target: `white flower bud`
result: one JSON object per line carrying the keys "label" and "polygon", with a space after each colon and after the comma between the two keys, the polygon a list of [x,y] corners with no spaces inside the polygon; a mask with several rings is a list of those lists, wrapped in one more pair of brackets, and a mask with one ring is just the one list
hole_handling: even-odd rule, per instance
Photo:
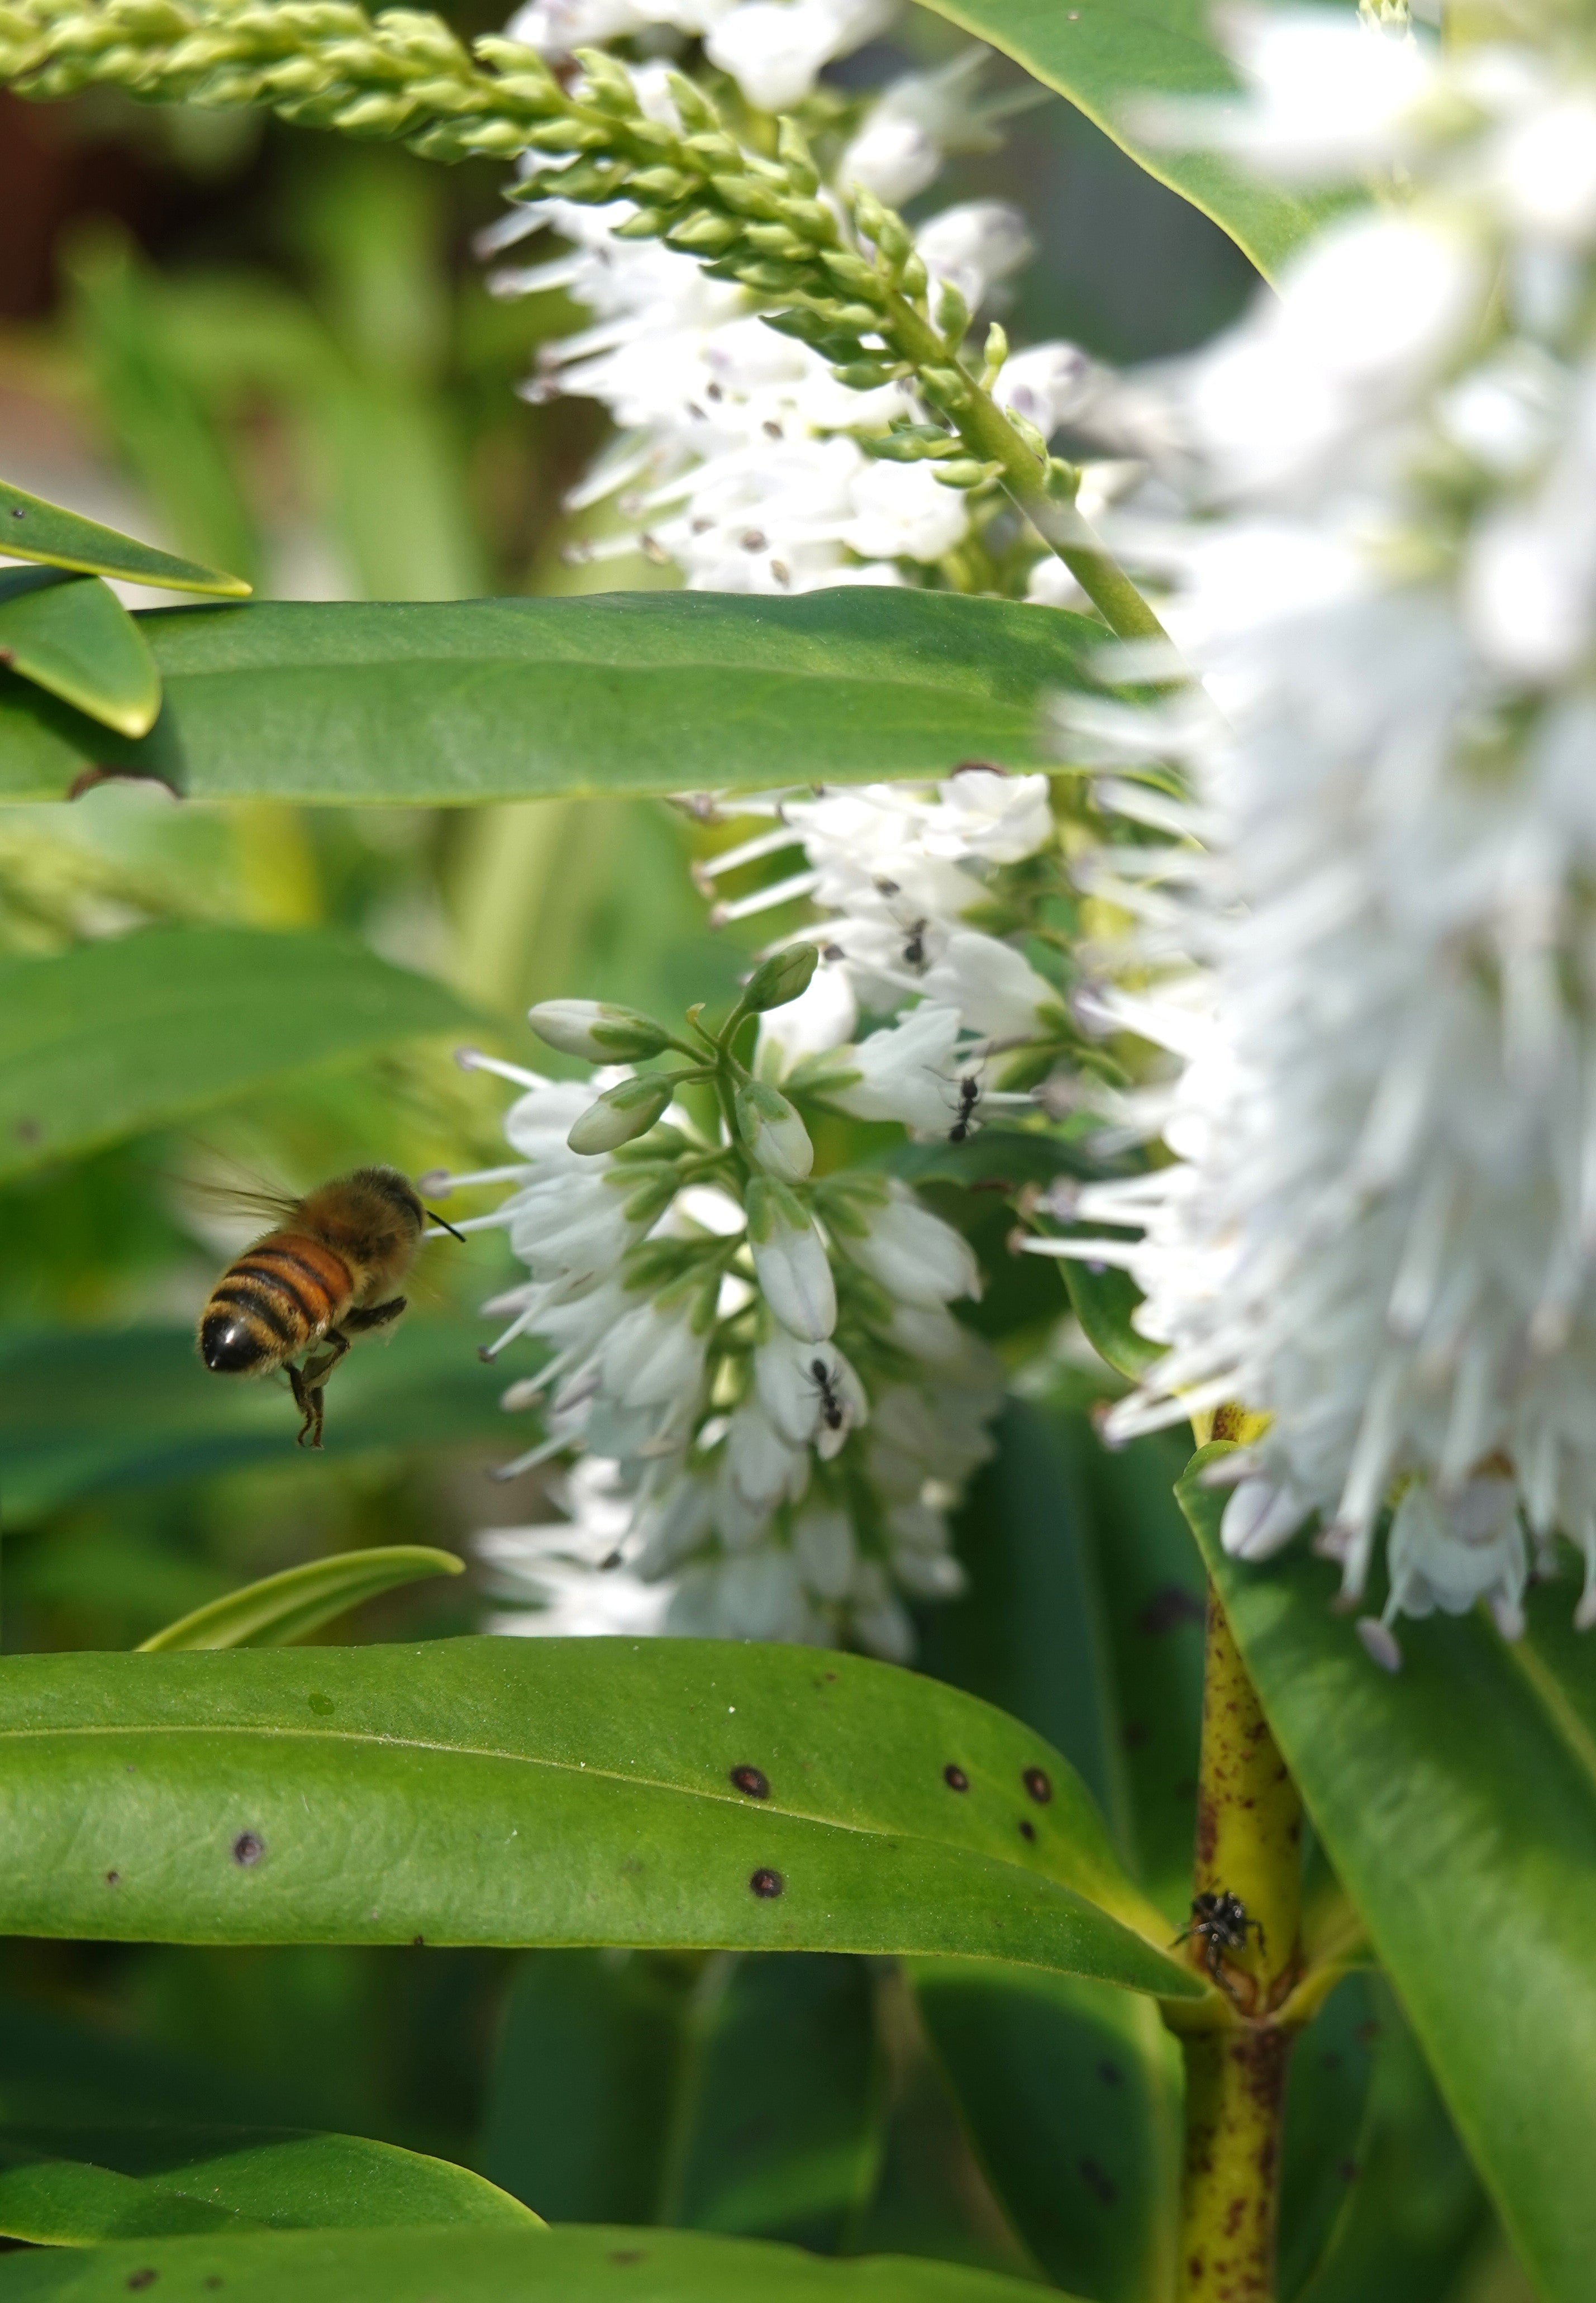
{"label": "white flower bud", "polygon": [[813,1167],[814,1147],[799,1114],[789,1100],[774,1088],[753,1080],[738,1086],[735,1106],[739,1135],[751,1159],[766,1172],[783,1182],[800,1183],[807,1178]]}
{"label": "white flower bud", "polygon": [[536,1033],[562,1052],[594,1062],[632,1062],[656,1054],[668,1045],[670,1035],[664,1027],[629,1008],[588,1000],[567,1000],[538,1003],[528,1011],[528,1021]]}
{"label": "white flower bud", "polygon": [[759,1177],[748,1187],[747,1202],[749,1244],[759,1288],[777,1320],[795,1337],[816,1344],[830,1337],[835,1325],[837,1307],[834,1282],[827,1253],[812,1220],[784,1185]]}
{"label": "white flower bud", "polygon": [[589,1156],[610,1152],[644,1134],[658,1121],[671,1101],[671,1083],[653,1074],[622,1081],[592,1103],[572,1124],[566,1140],[570,1151]]}

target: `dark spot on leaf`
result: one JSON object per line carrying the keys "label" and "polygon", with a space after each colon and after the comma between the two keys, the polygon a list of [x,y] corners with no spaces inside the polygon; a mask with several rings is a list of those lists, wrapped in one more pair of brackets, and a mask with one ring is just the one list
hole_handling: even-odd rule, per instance
{"label": "dark spot on leaf", "polygon": [[1078,2164],[1080,2176],[1103,2206],[1112,2206],[1118,2198],[1118,2187],[1096,2162],[1089,2158],[1083,2158]]}
{"label": "dark spot on leaf", "polygon": [[110,1869],[105,1875],[106,1883],[108,1886],[114,1887],[120,1884],[121,1875],[116,1869]]}
{"label": "dark spot on leaf", "polygon": [[950,1763],[943,1769],[943,1780],[950,1788],[958,1793],[967,1792],[970,1786],[967,1776],[957,1764]]}
{"label": "dark spot on leaf", "polygon": [[1356,2162],[1349,2158],[1338,2161],[1337,2172],[1343,2181],[1348,2184],[1355,2182],[1358,2178],[1360,2170]]}
{"label": "dark spot on leaf", "polygon": [[1097,2075],[1105,2085],[1116,2087],[1123,2083],[1123,2075],[1119,2068],[1111,2061],[1104,2058],[1097,2067]]}
{"label": "dark spot on leaf", "polygon": [[1203,1624],[1205,1612],[1203,1600],[1181,1584],[1169,1583],[1159,1588],[1135,1619],[1136,1628],[1145,1635],[1157,1638],[1187,1624]]}
{"label": "dark spot on leaf", "polygon": [[243,1868],[249,1868],[258,1863],[266,1852],[264,1843],[256,1833],[246,1831],[238,1835],[232,1846],[232,1856],[234,1862]]}
{"label": "dark spot on leaf", "polygon": [[313,1691],[308,1696],[308,1708],[319,1717],[332,1716],[335,1707],[332,1700],[320,1691]]}
{"label": "dark spot on leaf", "polygon": [[1052,1796],[1052,1788],[1050,1777],[1042,1768],[1034,1767],[1025,1771],[1022,1779],[1027,1793],[1038,1804],[1049,1804]]}
{"label": "dark spot on leaf", "polygon": [[1136,1721],[1127,1721],[1122,1731],[1122,1740],[1125,1750],[1135,1751],[1144,1748],[1150,1739],[1150,1732],[1144,1724]]}
{"label": "dark spot on leaf", "polygon": [[412,1947],[421,1948],[425,1946],[425,1938],[423,1935],[418,1934],[412,1940]]}
{"label": "dark spot on leaf", "polygon": [[1354,2033],[1355,2037],[1361,2045],[1371,2046],[1381,2037],[1381,2026],[1377,2020],[1370,2019],[1360,2024]]}
{"label": "dark spot on leaf", "polygon": [[13,507],[12,511],[12,517],[15,519],[23,519],[26,516],[26,507]]}
{"label": "dark spot on leaf", "polygon": [[39,1141],[43,1134],[42,1122],[31,1118],[21,1118],[13,1122],[13,1132],[19,1141],[26,1144],[31,1144]]}
{"label": "dark spot on leaf", "polygon": [[1027,1818],[1020,1821],[1018,1827],[1021,1835],[1029,1843],[1034,1843],[1036,1836],[1035,1826]]}
{"label": "dark spot on leaf", "polygon": [[760,1868],[752,1874],[749,1882],[750,1890],[756,1897],[768,1900],[780,1896],[784,1891],[784,1881],[781,1875],[773,1869]]}
{"label": "dark spot on leaf", "polygon": [[224,2280],[220,2274],[210,2274],[204,2282],[205,2288],[208,2290],[215,2290],[221,2289],[224,2284]]}
{"label": "dark spot on leaf", "polygon": [[137,2291],[149,2288],[157,2281],[158,2272],[153,2267],[146,2267],[133,2272],[128,2277],[125,2283],[128,2290]]}
{"label": "dark spot on leaf", "polygon": [[1338,2052],[1327,2051],[1321,2057],[1322,2068],[1330,2071],[1339,2070],[1342,2059]]}
{"label": "dark spot on leaf", "polygon": [[634,2248],[611,2250],[608,2260],[613,2265],[622,2267],[631,2266],[647,2260],[645,2250]]}
{"label": "dark spot on leaf", "polygon": [[767,1778],[758,1767],[751,1765],[740,1765],[730,1770],[730,1780],[735,1788],[750,1797],[758,1800],[766,1800],[770,1794],[770,1785]]}

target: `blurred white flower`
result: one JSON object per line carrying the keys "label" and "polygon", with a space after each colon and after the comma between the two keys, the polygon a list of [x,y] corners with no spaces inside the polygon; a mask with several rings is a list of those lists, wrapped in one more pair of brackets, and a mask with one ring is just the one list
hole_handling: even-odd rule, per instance
{"label": "blurred white flower", "polygon": [[[1099,792],[1204,842],[1106,851],[1143,929],[1125,951],[1144,987],[1104,1001],[1104,1013],[1177,1052],[1182,1068],[1145,1104],[1178,1161],[1079,1194],[1078,1213],[1143,1236],[1033,1244],[1127,1262],[1146,1296],[1137,1323],[1169,1353],[1110,1422],[1122,1435],[1234,1398],[1272,1419],[1247,1452],[1221,1527],[1229,1551],[1259,1560],[1313,1521],[1352,1599],[1364,1593],[1387,1510],[1389,1601],[1360,1627],[1372,1654],[1394,1665],[1398,1617],[1489,1603],[1504,1632],[1517,1631],[1531,1544],[1547,1567],[1562,1536],[1584,1554],[1583,1625],[1596,1613],[1596,1035],[1591,1022],[1596,898],[1596,212],[1586,121],[1596,100],[1590,59],[1573,46],[1424,56],[1324,18],[1258,37],[1243,63],[1271,81],[1260,151],[1282,121],[1322,115],[1310,144],[1350,164],[1379,144],[1407,170],[1401,207],[1343,221],[1310,245],[1261,309],[1167,390],[1183,421],[1188,461],[1172,471],[1203,519],[1165,540],[1181,589],[1170,620],[1227,716],[1166,712],[1144,733],[1149,759],[1177,750],[1194,797],[1183,813],[1130,781]],[[1095,734],[1135,744],[1133,720],[1099,713]],[[1182,949],[1203,974],[1170,981]]]}

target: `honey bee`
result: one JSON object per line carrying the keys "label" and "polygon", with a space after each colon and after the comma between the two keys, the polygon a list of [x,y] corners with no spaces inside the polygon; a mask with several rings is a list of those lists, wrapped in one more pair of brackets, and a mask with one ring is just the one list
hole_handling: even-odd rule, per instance
{"label": "honey bee", "polygon": [[428,1213],[410,1182],[393,1168],[359,1168],[299,1198],[258,1193],[222,1194],[277,1218],[276,1224],[224,1270],[200,1314],[197,1337],[204,1366],[217,1374],[255,1376],[284,1369],[303,1420],[298,1437],[299,1446],[321,1448],[325,1380],[359,1336],[392,1327],[408,1307],[400,1287],[414,1261]]}

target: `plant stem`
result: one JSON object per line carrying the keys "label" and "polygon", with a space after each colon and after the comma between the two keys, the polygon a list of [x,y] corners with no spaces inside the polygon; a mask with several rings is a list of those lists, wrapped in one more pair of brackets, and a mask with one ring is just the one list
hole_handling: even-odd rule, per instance
{"label": "plant stem", "polygon": [[[1186,2147],[1178,2297],[1186,2303],[1270,2303],[1273,2294],[1281,2115],[1291,2032],[1276,2020],[1300,1969],[1301,1802],[1268,1726],[1214,1590],[1209,1590],[1194,1894],[1236,1896],[1252,1923],[1247,1948],[1227,1953],[1220,1970],[1227,2007],[1218,2026],[1186,2031],[1183,2038],[1186,2076]],[[1204,1964],[1204,1946],[1193,1936],[1191,1956]]]}
{"label": "plant stem", "polygon": [[[1003,486],[1042,538],[1070,570],[1115,635],[1123,639],[1168,642],[1168,635],[1150,606],[1067,495],[1055,494],[1049,485],[1049,472],[987,392],[966,376],[957,394],[944,401],[944,411],[976,459],[1001,466]],[[933,327],[901,295],[890,298],[890,318],[893,345],[916,368],[923,390],[926,370],[948,369],[951,355]]]}

